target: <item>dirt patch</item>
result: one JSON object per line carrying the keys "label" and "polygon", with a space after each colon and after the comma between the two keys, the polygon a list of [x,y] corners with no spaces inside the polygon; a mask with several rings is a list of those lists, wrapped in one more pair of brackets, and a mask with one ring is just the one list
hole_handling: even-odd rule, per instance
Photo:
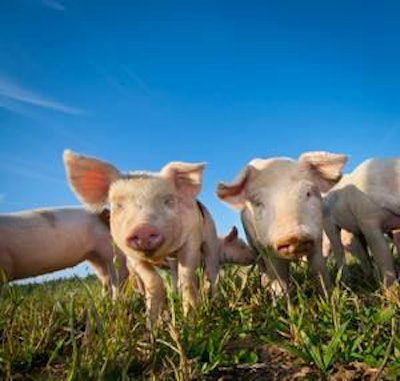
{"label": "dirt patch", "polygon": [[255,345],[254,341],[247,339],[245,341],[234,343],[228,346],[227,352],[233,355],[237,351],[244,348],[251,349],[257,353],[259,362],[251,364],[240,364],[232,366],[218,367],[203,380],[214,381],[247,380],[251,381],[272,380],[306,380],[304,379],[314,380],[318,380],[318,372],[310,367],[303,365],[286,351],[275,345]]}
{"label": "dirt patch", "polygon": [[[259,381],[263,380],[280,381],[315,380],[323,380],[324,378],[315,367],[304,365],[301,360],[297,358],[278,346],[273,344],[268,344],[256,345],[253,339],[252,343],[247,339],[244,341],[231,344],[227,349],[228,353],[234,353],[239,349],[247,348],[256,351],[258,358],[258,362],[251,364],[241,364],[230,366],[222,366],[217,368],[208,375],[200,379],[210,381],[229,381],[234,380]],[[372,380],[377,373],[377,369],[369,367],[366,363],[355,362],[343,365],[339,364],[335,365],[324,380],[331,381],[350,381],[354,380],[367,381]],[[386,380],[382,376],[379,380]]]}

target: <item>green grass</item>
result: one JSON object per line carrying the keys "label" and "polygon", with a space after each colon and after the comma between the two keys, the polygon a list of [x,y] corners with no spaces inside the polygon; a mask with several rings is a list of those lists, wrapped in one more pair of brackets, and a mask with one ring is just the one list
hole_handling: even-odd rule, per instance
{"label": "green grass", "polygon": [[143,379],[160,380],[217,379],[223,369],[238,379],[251,379],[249,375],[280,369],[291,379],[291,368],[308,369],[307,376],[298,379],[325,379],[357,365],[364,372],[390,380],[400,379],[400,336],[399,332],[400,306],[398,301],[385,298],[376,285],[363,282],[361,276],[354,281],[354,291],[337,284],[329,301],[325,301],[315,295],[302,267],[297,267],[294,275],[295,286],[290,299],[284,298],[273,303],[260,285],[259,275],[256,269],[240,269],[232,267],[225,270],[220,283],[220,291],[214,299],[208,300],[203,296],[198,310],[186,319],[182,317],[181,302],[169,289],[167,305],[160,322],[151,333],[146,327],[143,298],[128,287],[118,301],[113,302],[103,295],[99,283],[92,277],[83,280],[75,279],[55,281],[37,285],[13,285],[3,287],[0,300],[0,380],[124,380]]}

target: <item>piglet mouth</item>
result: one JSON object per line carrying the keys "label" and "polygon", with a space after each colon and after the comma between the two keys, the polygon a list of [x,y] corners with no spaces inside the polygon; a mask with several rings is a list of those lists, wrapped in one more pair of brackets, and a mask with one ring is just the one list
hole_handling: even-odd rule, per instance
{"label": "piglet mouth", "polygon": [[135,247],[135,245],[131,242],[127,244],[130,248],[134,249],[135,252],[148,258],[155,257],[156,255],[157,250],[155,249],[153,249],[147,246],[142,246],[140,249]]}
{"label": "piglet mouth", "polygon": [[309,254],[314,250],[314,242],[312,239],[308,238],[289,237],[289,238],[279,241],[275,246],[275,250],[278,255],[283,258],[292,259],[296,259]]}

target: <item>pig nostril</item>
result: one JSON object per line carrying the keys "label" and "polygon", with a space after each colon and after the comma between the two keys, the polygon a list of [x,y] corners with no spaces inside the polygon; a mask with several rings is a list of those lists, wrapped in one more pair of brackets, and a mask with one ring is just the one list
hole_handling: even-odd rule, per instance
{"label": "pig nostril", "polygon": [[127,238],[127,245],[135,250],[149,253],[154,251],[158,249],[163,243],[164,239],[161,233],[155,228],[149,225],[138,225],[131,233]]}

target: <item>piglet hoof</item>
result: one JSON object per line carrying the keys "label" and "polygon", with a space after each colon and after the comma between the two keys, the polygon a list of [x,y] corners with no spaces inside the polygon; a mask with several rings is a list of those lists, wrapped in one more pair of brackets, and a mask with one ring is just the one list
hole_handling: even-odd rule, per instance
{"label": "piglet hoof", "polygon": [[268,288],[270,284],[270,280],[267,275],[268,274],[262,273],[261,276],[261,284],[262,288],[267,289],[268,289]]}
{"label": "piglet hoof", "polygon": [[279,280],[275,280],[273,281],[272,281],[270,286],[273,293],[275,297],[280,298],[282,298],[287,292],[287,287],[285,287]]}
{"label": "piglet hoof", "polygon": [[284,297],[289,295],[288,292],[287,285],[283,284],[278,280],[274,280],[269,282],[268,287],[268,291],[272,300],[272,303],[274,307],[277,305],[278,301]]}

